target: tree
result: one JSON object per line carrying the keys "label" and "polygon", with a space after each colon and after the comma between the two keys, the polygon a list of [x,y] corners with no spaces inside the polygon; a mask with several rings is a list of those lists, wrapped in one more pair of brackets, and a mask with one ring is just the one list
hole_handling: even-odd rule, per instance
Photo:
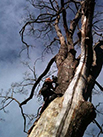
{"label": "tree", "polygon": [[[30,95],[27,99],[20,103],[15,98],[11,97],[10,98],[18,103],[21,109],[22,114],[25,122],[25,117],[22,106],[26,104],[34,96],[35,89],[44,76],[47,74],[51,67],[55,61],[57,68],[58,85],[55,91],[57,93],[61,93],[64,95],[53,100],[43,113],[40,118],[37,122],[30,134],[29,137],[48,137],[46,136],[53,137],[79,137],[83,136],[84,132],[89,124],[95,119],[96,115],[95,108],[91,102],[92,92],[93,87],[96,83],[100,89],[103,90],[102,86],[96,81],[96,79],[101,71],[103,62],[103,41],[99,39],[103,36],[101,33],[102,29],[100,26],[102,20],[98,17],[102,15],[102,12],[94,12],[95,0],[83,0],[79,1],[73,0],[41,0],[36,1],[34,0],[28,0],[38,13],[35,17],[30,14],[28,20],[22,28],[20,32],[21,36],[21,39],[27,50],[31,47],[25,40],[24,34],[28,29],[30,34],[31,33],[35,35],[39,39],[44,38],[44,42],[49,39],[50,43],[46,45],[45,49],[47,52],[53,48],[52,45],[56,44],[56,47],[59,46],[58,52],[50,61],[47,66],[45,70],[37,79],[35,77],[35,82],[33,85]],[[81,49],[80,55],[76,58],[76,47],[78,44]],[[95,45],[95,39],[97,40]],[[72,16],[69,18],[70,14]],[[58,50],[55,48],[56,52]]]}

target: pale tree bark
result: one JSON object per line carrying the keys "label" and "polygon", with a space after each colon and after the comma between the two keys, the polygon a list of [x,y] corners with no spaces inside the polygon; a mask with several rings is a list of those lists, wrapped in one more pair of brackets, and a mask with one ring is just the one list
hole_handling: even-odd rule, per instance
{"label": "pale tree bark", "polygon": [[[93,58],[92,41],[92,22],[94,9],[95,1],[93,0],[84,0],[86,1],[82,1],[81,11],[82,15],[82,21],[81,19],[82,24],[81,29],[81,56],[78,65],[78,61],[75,58],[75,51],[72,45],[72,32],[74,31],[71,26],[71,33],[66,26],[65,22],[64,22],[66,33],[68,36],[68,40],[67,38],[68,43],[66,44],[65,40],[58,26],[59,16],[57,19],[55,23],[55,27],[58,37],[59,37],[61,46],[58,54],[55,61],[56,61],[57,66],[58,70],[58,79],[59,85],[63,85],[61,87],[62,93],[64,93],[63,97],[59,97],[54,100],[50,104],[42,114],[40,118],[34,127],[29,136],[30,137],[82,137],[87,126],[93,121],[96,116],[95,109],[92,103],[86,101],[88,98],[90,94],[88,94],[89,90],[91,91],[93,87],[94,86],[93,84],[91,89],[90,85],[87,83],[91,82],[89,80],[90,75],[96,78],[98,74],[94,76],[90,73],[95,69],[98,69],[98,73],[99,73],[101,69],[101,65],[103,62],[97,66],[97,61],[95,66],[94,67],[92,66]],[[67,80],[69,76],[69,72],[71,72],[71,77],[68,82]],[[60,92],[60,87],[58,86],[56,90],[58,93],[58,89]],[[103,54],[103,50],[101,47],[101,51]],[[96,48],[93,49],[96,51]],[[97,59],[97,55],[96,53],[96,57]],[[74,62],[74,67],[73,65]]]}

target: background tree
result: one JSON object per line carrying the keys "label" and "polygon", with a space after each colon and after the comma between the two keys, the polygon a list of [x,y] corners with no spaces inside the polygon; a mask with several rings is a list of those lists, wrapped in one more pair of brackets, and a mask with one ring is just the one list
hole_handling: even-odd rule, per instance
{"label": "background tree", "polygon": [[[90,102],[86,101],[89,99],[91,102],[92,93],[92,89],[96,83],[100,89],[103,90],[101,86],[96,80],[101,70],[103,62],[103,41],[99,39],[102,38],[102,33],[100,33],[102,30],[101,25],[102,19],[98,19],[102,14],[102,12],[94,12],[95,0],[85,0],[79,1],[71,0],[63,1],[65,0],[58,1],[54,0],[50,0],[46,1],[42,0],[34,1],[36,0],[29,0],[29,1],[35,9],[36,15],[29,13],[28,20],[22,28],[20,32],[22,42],[27,47],[21,50],[27,49],[27,53],[29,57],[29,50],[31,46],[26,39],[25,34],[29,34],[29,37],[32,33],[35,36],[36,40],[42,41],[43,57],[45,52],[51,52],[55,51],[56,55],[51,59],[46,68],[44,72],[37,78],[35,72],[35,67],[33,71],[27,63],[26,65],[30,68],[34,75],[34,79],[25,79],[26,81],[31,80],[31,84],[33,84],[31,92],[29,97],[21,103],[12,96],[7,96],[9,95],[3,96],[6,100],[3,100],[3,106],[8,99],[11,99],[9,103],[2,107],[3,108],[10,104],[13,99],[20,105],[22,115],[24,119],[24,126],[25,128],[26,117],[25,119],[26,114],[24,114],[22,106],[26,104],[33,97],[35,90],[42,79],[47,74],[51,67],[54,61],[57,67],[58,86],[54,92],[59,93],[65,94],[63,96],[54,100],[48,107],[41,116],[36,125],[32,131],[29,136],[31,137],[36,136],[56,136],[60,137],[69,136],[77,137],[83,136],[85,130],[88,125],[94,120],[100,129],[100,133],[102,133],[102,130],[99,125],[95,120],[96,115],[94,106]],[[76,56],[76,49],[79,44],[81,51],[80,56]],[[24,91],[23,87],[24,87],[23,83],[13,85],[13,87],[17,86],[18,87],[22,86],[21,91]],[[28,83],[25,84],[28,85]]]}

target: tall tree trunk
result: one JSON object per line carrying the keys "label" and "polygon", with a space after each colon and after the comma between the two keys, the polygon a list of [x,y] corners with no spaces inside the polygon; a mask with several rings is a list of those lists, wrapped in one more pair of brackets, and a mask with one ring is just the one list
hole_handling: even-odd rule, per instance
{"label": "tall tree trunk", "polygon": [[[57,89],[56,90],[58,93],[58,90],[65,94],[61,97],[59,97],[52,101],[43,113],[30,134],[29,137],[82,137],[86,128],[90,122],[94,121],[93,120],[96,116],[95,109],[91,103],[86,101],[88,98],[90,94],[86,94],[91,91],[94,85],[93,84],[91,89],[89,86],[89,78],[91,73],[96,67],[92,68],[93,61],[92,38],[92,21],[95,1],[93,0],[86,0],[82,2],[82,17],[81,38],[81,57],[78,65],[78,61],[75,58],[75,56],[74,49],[69,47],[69,49],[57,25],[58,21],[57,19],[55,27],[59,38],[60,38],[61,46],[58,54],[56,58],[56,62],[58,70],[58,79],[59,85]],[[100,71],[101,67],[101,63],[99,66],[99,63],[97,67]],[[103,54],[103,50],[101,47],[101,51]],[[70,38],[70,43],[72,37],[68,37]],[[96,75],[95,79],[98,76]],[[98,73],[100,72],[99,70]]]}

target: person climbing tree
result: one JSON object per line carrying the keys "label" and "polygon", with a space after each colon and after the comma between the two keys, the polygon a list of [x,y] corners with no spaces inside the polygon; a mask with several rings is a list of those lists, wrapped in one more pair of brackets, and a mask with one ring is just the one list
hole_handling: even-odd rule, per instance
{"label": "person climbing tree", "polygon": [[[57,77],[53,75],[52,74],[52,79],[48,78],[46,78],[44,83],[40,91],[39,90],[39,95],[42,95],[43,97],[44,102],[41,108],[40,112],[38,112],[37,117],[37,118],[34,123],[32,127],[28,130],[28,134],[30,134],[33,128],[36,124],[44,110],[46,109],[50,102],[54,100],[57,96],[62,96],[62,94],[57,94],[56,95],[55,90],[58,85],[57,81]],[[54,83],[54,87],[53,85]]]}
{"label": "person climbing tree", "polygon": [[[43,111],[44,111],[51,101],[52,101],[58,96],[62,96],[62,94],[57,93],[59,94],[55,93],[55,90],[58,85],[57,81],[57,77],[56,76],[52,76],[52,79],[48,78],[46,78],[44,83],[40,91],[39,90],[39,95],[40,93],[43,97],[44,103],[41,109],[40,114],[41,115]],[[53,88],[53,84],[54,82],[55,86]]]}
{"label": "person climbing tree", "polygon": [[39,90],[39,95],[40,93],[43,97],[43,99],[45,102],[48,97],[49,99],[49,96],[52,96],[50,95],[55,94],[54,91],[55,88],[54,88],[52,84],[53,84],[53,80],[49,79],[51,78],[46,78],[44,83],[40,91]]}

